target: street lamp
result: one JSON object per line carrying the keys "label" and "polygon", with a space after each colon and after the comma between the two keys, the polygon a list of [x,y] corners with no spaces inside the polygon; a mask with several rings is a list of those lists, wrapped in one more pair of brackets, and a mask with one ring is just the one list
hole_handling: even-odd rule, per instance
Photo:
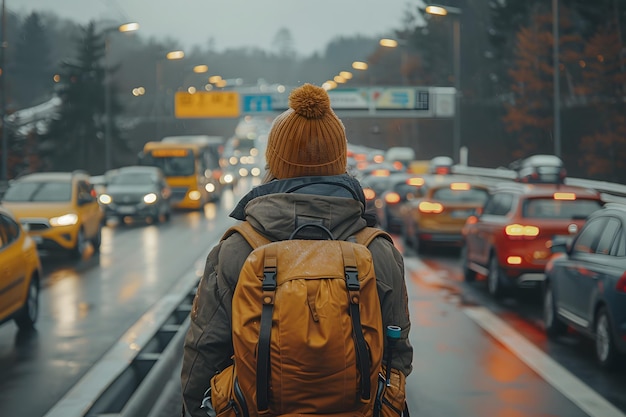
{"label": "street lamp", "polygon": [[560,79],[559,56],[559,15],[558,0],[552,0],[552,8],[553,20],[552,24],[553,28],[553,78],[554,124],[554,152],[556,156],[561,157],[561,129],[560,106]]}
{"label": "street lamp", "polygon": [[104,52],[105,68],[105,171],[111,169],[112,154],[111,123],[111,82],[109,68],[109,55],[110,43],[109,34],[116,32],[129,32],[139,30],[139,24],[135,22],[131,22],[116,26],[107,28],[103,30],[105,46]]}
{"label": "street lamp", "polygon": [[8,181],[8,134],[6,131],[6,83],[5,79],[6,47],[5,41],[6,37],[6,15],[5,0],[2,0],[1,17],[1,22],[2,26],[0,34],[0,106],[2,149],[2,170],[0,180],[0,186],[2,185],[1,181]]}
{"label": "street lamp", "polygon": [[379,40],[379,45],[386,48],[392,48],[403,47],[401,51],[400,62],[400,71],[402,75],[403,85],[409,84],[408,79],[405,68],[407,61],[406,41],[402,40],[399,41],[394,39],[384,38]]}
{"label": "street lamp", "polygon": [[458,158],[459,163],[467,164],[467,161],[461,161],[460,151],[461,147],[461,108],[460,110],[461,88],[460,76],[461,70],[460,31],[460,16],[462,12],[461,8],[439,5],[429,5],[424,9],[426,13],[440,16],[455,15],[453,22],[453,63],[455,95],[455,109],[453,133],[453,158]]}
{"label": "street lamp", "polygon": [[[183,50],[173,50],[166,53],[164,59],[157,59],[155,67],[156,74],[155,81],[156,95],[154,105],[156,110],[154,113],[156,118],[155,125],[155,140],[158,140],[158,136],[165,136],[161,134],[161,119],[165,112],[163,100],[163,66],[163,62],[181,60],[186,56]],[[203,71],[200,67],[199,71]]]}

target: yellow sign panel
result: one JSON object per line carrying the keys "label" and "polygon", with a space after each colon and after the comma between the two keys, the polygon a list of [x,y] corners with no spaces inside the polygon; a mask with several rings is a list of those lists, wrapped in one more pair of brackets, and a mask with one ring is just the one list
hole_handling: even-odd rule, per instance
{"label": "yellow sign panel", "polygon": [[189,152],[185,149],[155,149],[151,151],[152,156],[157,158],[162,157],[186,157],[188,153]]}
{"label": "yellow sign panel", "polygon": [[239,117],[240,113],[240,108],[239,93],[230,91],[219,91],[215,92],[197,92],[192,94],[185,92],[177,92],[175,95],[175,118],[222,118]]}

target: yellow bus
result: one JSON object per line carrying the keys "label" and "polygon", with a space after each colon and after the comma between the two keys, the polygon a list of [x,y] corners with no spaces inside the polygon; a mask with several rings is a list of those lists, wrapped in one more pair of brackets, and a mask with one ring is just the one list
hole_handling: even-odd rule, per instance
{"label": "yellow bus", "polygon": [[172,191],[171,203],[174,208],[187,209],[202,209],[207,202],[219,200],[223,188],[220,183],[221,171],[219,164],[220,154],[223,147],[223,138],[217,137],[197,135],[167,137],[159,141],[153,141],[145,143],[139,164],[157,166],[163,170],[168,184]]}

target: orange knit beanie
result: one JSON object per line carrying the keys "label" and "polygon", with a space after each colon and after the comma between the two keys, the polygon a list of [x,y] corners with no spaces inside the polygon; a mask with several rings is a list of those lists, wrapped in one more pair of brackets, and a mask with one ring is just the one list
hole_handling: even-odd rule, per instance
{"label": "orange knit beanie", "polygon": [[338,175],[346,172],[347,156],[347,142],[344,125],[331,108],[329,96],[325,89],[309,84],[305,84],[292,91],[289,97],[289,109],[275,118],[269,133],[266,151],[266,159],[269,172],[277,179],[305,176],[328,175]]}

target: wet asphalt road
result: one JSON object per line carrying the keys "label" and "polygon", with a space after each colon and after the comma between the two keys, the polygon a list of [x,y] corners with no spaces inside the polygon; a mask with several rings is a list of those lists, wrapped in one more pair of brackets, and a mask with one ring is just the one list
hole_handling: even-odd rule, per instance
{"label": "wet asphalt road", "polygon": [[[540,306],[536,294],[530,292],[499,302],[491,300],[480,282],[470,285],[461,281],[457,252],[443,250],[419,257],[407,250],[407,280],[413,329],[411,339],[415,349],[414,370],[408,379],[407,393],[410,410],[421,417],[449,416],[480,417],[563,416],[620,417],[626,414],[626,370],[602,371],[596,367],[589,342],[573,333],[555,342],[546,339],[541,329]],[[229,223],[227,214],[237,198],[236,194],[224,198],[219,204],[207,206],[204,212],[177,212],[169,224],[106,227],[101,254],[91,254],[80,261],[54,256],[42,257],[46,274],[43,285],[40,319],[35,333],[21,334],[12,322],[0,327],[0,416],[40,417],[45,415],[146,311],[168,293],[182,274],[196,267]],[[152,417],[180,416],[180,393],[176,371],[158,399]]]}

